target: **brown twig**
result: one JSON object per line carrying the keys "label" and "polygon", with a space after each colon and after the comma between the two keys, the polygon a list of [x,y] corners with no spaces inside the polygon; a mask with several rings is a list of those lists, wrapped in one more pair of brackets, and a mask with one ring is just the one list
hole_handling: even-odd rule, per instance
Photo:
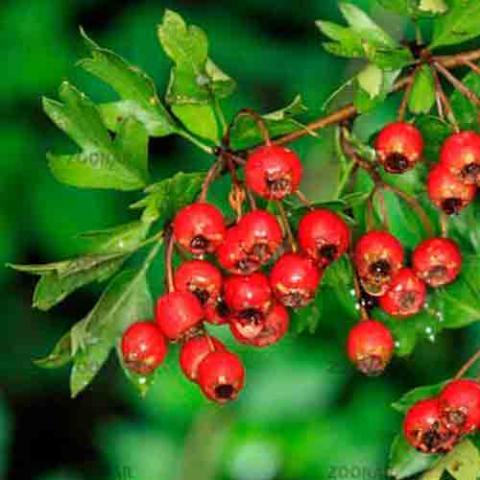
{"label": "brown twig", "polygon": [[408,82],[405,88],[404,94],[400,105],[398,111],[398,121],[403,121],[407,110],[408,101],[413,87],[416,76],[420,68],[419,64],[414,70],[407,78]]}
{"label": "brown twig", "polygon": [[480,75],[480,67],[468,59],[462,58],[463,63],[468,67],[474,72],[479,75]]}
{"label": "brown twig", "polygon": [[289,223],[287,214],[281,201],[277,201],[276,203],[282,223],[285,235],[287,236],[290,247],[293,253],[297,251],[297,245],[291,228]]}
{"label": "brown twig", "polygon": [[222,155],[220,155],[215,163],[213,163],[207,173],[202,185],[200,193],[198,197],[198,202],[206,202],[209,188],[214,181],[221,172],[224,166],[224,160]]}
{"label": "brown twig", "polygon": [[455,376],[454,379],[458,379],[462,378],[473,365],[479,360],[480,360],[480,350],[478,350],[461,368]]}
{"label": "brown twig", "polygon": [[[355,271],[353,277],[355,295],[358,302],[359,309],[360,313],[360,317],[361,321],[368,320],[369,320],[369,315],[367,310],[363,304],[362,301],[362,291],[359,280],[358,275]],[[353,255],[351,251],[349,255],[352,263],[353,265]]]}
{"label": "brown twig", "polygon": [[174,239],[173,232],[171,226],[168,226],[165,230],[165,255],[166,287],[168,293],[175,291],[173,277],[174,279],[173,268],[173,253],[175,240]]}
{"label": "brown twig", "polygon": [[447,116],[453,127],[457,133],[460,129],[454,113],[450,103],[444,91],[438,74],[436,69],[432,69],[432,73],[434,78],[437,99],[439,99],[440,103],[443,107],[441,111],[439,110],[439,114],[443,119],[443,110]]}
{"label": "brown twig", "polygon": [[472,103],[478,107],[480,104],[480,98],[470,89],[462,82],[455,77],[450,71],[437,62],[434,62],[434,66],[452,85],[456,89],[463,95]]}
{"label": "brown twig", "polygon": [[295,194],[302,204],[306,207],[310,209],[313,209],[313,205],[311,201],[307,198],[305,194],[299,190],[298,189],[295,193]]}

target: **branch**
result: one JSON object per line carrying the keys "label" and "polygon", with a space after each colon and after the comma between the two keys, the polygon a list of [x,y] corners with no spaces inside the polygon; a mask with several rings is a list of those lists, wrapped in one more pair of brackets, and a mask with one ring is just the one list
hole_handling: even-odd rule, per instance
{"label": "branch", "polygon": [[[328,115],[318,119],[308,124],[300,130],[291,133],[274,139],[272,143],[279,144],[283,144],[291,142],[309,134],[310,132],[322,129],[329,126],[344,122],[353,118],[359,113],[353,104],[349,104],[335,111]],[[465,62],[472,62],[480,60],[480,49],[452,55],[433,56],[430,60],[438,64],[446,69],[452,69],[465,66]],[[395,93],[408,87],[410,83],[411,74],[397,81],[391,89],[390,94]]]}

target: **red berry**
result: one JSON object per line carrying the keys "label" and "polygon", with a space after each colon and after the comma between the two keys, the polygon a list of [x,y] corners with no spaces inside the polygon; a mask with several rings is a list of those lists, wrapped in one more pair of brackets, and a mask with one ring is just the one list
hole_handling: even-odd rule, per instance
{"label": "red berry", "polygon": [[388,125],[380,132],[376,140],[375,145],[379,161],[387,172],[399,174],[404,172],[414,167],[421,158],[424,146],[424,142],[420,131],[414,126],[408,123],[402,122],[396,122]]}
{"label": "red berry", "polygon": [[424,304],[426,296],[426,286],[424,282],[416,276],[412,269],[408,268],[402,268],[393,276],[389,287],[387,291],[379,300],[380,307],[389,314],[395,316],[410,316],[419,312]]}
{"label": "red berry", "polygon": [[440,395],[439,399],[443,420],[450,430],[458,435],[462,435],[471,433],[480,427],[480,384],[476,381],[468,379],[460,379],[453,381],[446,385]]}
{"label": "red berry", "polygon": [[164,295],[159,298],[156,305],[156,321],[164,335],[169,339],[173,341],[179,340],[192,329],[200,324],[203,318],[204,313],[201,305],[198,299],[192,293],[186,292],[172,292]]}
{"label": "red berry", "polygon": [[242,274],[248,274],[252,273],[269,261],[280,245],[283,238],[282,230],[275,216],[263,210],[255,210],[243,216],[240,220],[237,225],[228,230],[224,243],[219,248],[217,254],[220,265],[231,273]]}
{"label": "red berry", "polygon": [[220,294],[222,283],[222,277],[220,271],[213,265],[207,261],[199,260],[193,260],[182,263],[175,273],[174,278],[175,290],[182,292],[191,292],[197,297],[203,306],[214,301]]}
{"label": "red berry", "polygon": [[236,398],[241,389],[243,388],[245,380],[245,370],[241,361],[237,355],[227,351],[215,351],[208,354],[199,365],[198,370],[197,381],[202,391],[206,397],[218,403],[225,403]]}
{"label": "red berry", "polygon": [[266,313],[271,305],[271,290],[268,279],[264,274],[257,272],[250,275],[241,276],[239,275],[234,275],[227,278],[224,287],[224,298],[227,305],[232,311],[236,313],[245,314],[257,312],[261,314]]}
{"label": "red berry", "polygon": [[222,325],[228,323],[230,314],[230,310],[226,304],[222,297],[218,297],[215,302],[207,304],[205,307],[205,320],[209,323],[216,325]]}
{"label": "red berry", "polygon": [[456,442],[456,436],[449,431],[443,423],[441,413],[440,404],[437,398],[432,398],[417,402],[408,411],[405,417],[403,428],[405,437],[409,444],[418,450],[424,453],[445,453],[452,449]]}
{"label": "red berry", "polygon": [[314,298],[320,279],[320,272],[311,259],[296,253],[286,253],[277,260],[272,269],[270,275],[270,283],[273,291],[278,300],[285,306],[297,308],[307,305]]}
{"label": "red berry", "polygon": [[415,248],[412,258],[412,264],[416,275],[432,287],[438,287],[453,282],[457,277],[461,269],[462,263],[462,256],[459,248],[454,241],[446,238],[433,238],[424,241]]}
{"label": "red berry", "polygon": [[449,215],[458,214],[467,206],[472,202],[476,194],[476,186],[471,184],[465,184],[450,172],[450,170],[442,164],[438,164],[430,170],[427,180],[427,189],[430,200],[439,208]]}
{"label": "red berry", "polygon": [[347,251],[350,241],[350,232],[348,227],[341,217],[333,212],[325,209],[318,209],[308,213],[301,219],[298,229],[298,238],[300,247],[313,259],[318,262],[320,267],[324,267],[337,259]]}
{"label": "red berry", "polygon": [[124,332],[121,343],[121,348],[124,362],[126,367],[130,370],[138,374],[145,375],[151,374],[165,359],[167,352],[167,345],[164,337],[156,324],[148,321],[144,321],[134,323]]}
{"label": "red berry", "polygon": [[245,167],[245,175],[247,187],[260,196],[269,199],[274,199],[279,200],[290,194],[295,192],[298,188],[302,178],[303,168],[300,160],[294,152],[284,147],[275,145],[265,145],[254,150],[248,157]]}
{"label": "red berry", "polygon": [[266,347],[280,341],[288,331],[289,323],[289,314],[284,306],[276,302],[271,309],[266,315],[260,329],[242,322],[235,318],[231,319],[230,326],[233,336],[241,343],[257,347]]}
{"label": "red berry", "polygon": [[186,377],[193,381],[196,380],[200,363],[205,359],[207,355],[213,351],[224,351],[225,349],[224,345],[214,337],[205,335],[199,335],[186,340],[181,347],[179,360],[181,368]]}
{"label": "red berry", "polygon": [[173,231],[175,238],[179,244],[194,255],[200,255],[213,252],[224,240],[226,229],[222,213],[213,205],[206,203],[195,203],[187,206],[180,210],[176,215],[173,222]]}
{"label": "red berry", "polygon": [[351,329],[348,337],[347,346],[347,351],[349,359],[353,362],[362,373],[371,376],[375,376],[382,373],[392,358],[394,347],[394,341],[390,331],[383,323],[373,320],[362,320]]}
{"label": "red berry", "polygon": [[382,296],[387,290],[393,275],[401,268],[404,258],[404,251],[400,242],[392,235],[387,232],[381,231],[371,231],[360,238],[356,245],[354,257],[356,268],[363,286],[367,293],[373,296]]}
{"label": "red berry", "polygon": [[443,144],[440,155],[440,163],[446,167],[452,174],[465,183],[478,185],[480,182],[480,135],[472,131],[465,131],[451,135]]}

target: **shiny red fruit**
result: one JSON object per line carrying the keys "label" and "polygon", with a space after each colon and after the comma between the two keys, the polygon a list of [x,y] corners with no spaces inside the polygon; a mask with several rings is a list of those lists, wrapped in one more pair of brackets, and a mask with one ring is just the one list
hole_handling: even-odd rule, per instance
{"label": "shiny red fruit", "polygon": [[451,382],[445,386],[440,395],[439,398],[443,421],[452,432],[458,435],[463,435],[471,433],[480,427],[480,384],[476,381],[469,379],[459,379]]}
{"label": "shiny red fruit", "polygon": [[199,300],[202,306],[212,302],[220,295],[222,284],[222,276],[219,270],[209,262],[201,260],[185,261],[175,272],[174,277],[174,281],[175,289],[180,292],[189,292],[194,294]]}
{"label": "shiny red fruit", "polygon": [[349,359],[356,365],[359,371],[369,376],[373,376],[380,375],[385,369],[392,357],[394,349],[394,341],[390,330],[381,322],[374,320],[362,320],[350,330],[347,342],[347,351]]}
{"label": "shiny red fruit", "polygon": [[218,297],[215,302],[210,303],[205,306],[205,319],[208,323],[216,325],[222,325],[228,323],[230,315],[230,310],[223,299],[223,297]]}
{"label": "shiny red fruit", "polygon": [[288,330],[289,326],[289,314],[285,307],[279,303],[275,303],[269,312],[265,316],[264,320],[261,324],[261,328],[257,330],[256,327],[233,318],[230,323],[231,331],[233,335],[240,343],[257,347],[266,347],[278,342],[284,337]]}
{"label": "shiny red fruit", "polygon": [[299,244],[302,250],[319,264],[320,267],[324,267],[337,259],[347,251],[350,241],[350,232],[348,226],[340,216],[330,210],[324,209],[318,209],[308,213],[301,219],[298,229],[298,238]]}
{"label": "shiny red fruit", "polygon": [[134,323],[124,332],[121,343],[122,356],[126,367],[130,370],[141,375],[146,375],[150,374],[159,366],[163,363],[167,353],[167,345],[164,337],[156,324],[148,321],[144,321]]}
{"label": "shiny red fruit", "polygon": [[224,298],[227,305],[233,312],[237,313],[245,313],[245,314],[257,312],[262,314],[267,312],[271,304],[272,298],[272,294],[268,279],[264,274],[257,272],[250,275],[241,276],[239,275],[234,275],[227,278],[224,285]]}
{"label": "shiny red fruit", "polygon": [[232,273],[241,274],[250,274],[257,270],[263,265],[267,263],[282,243],[283,235],[281,227],[275,216],[268,212],[263,210],[255,210],[244,215],[239,221],[237,225],[228,230],[224,243],[219,248],[217,252],[217,257],[221,266],[225,269]]}
{"label": "shiny red fruit", "polygon": [[297,190],[302,179],[303,169],[300,159],[294,152],[287,148],[275,145],[265,145],[254,150],[248,157],[245,167],[245,176],[247,187],[260,196],[267,199],[271,199],[280,200]]}
{"label": "shiny red fruit", "polygon": [[423,154],[424,144],[423,138],[419,130],[414,126],[405,122],[396,122],[390,124],[383,128],[377,137],[375,147],[379,161],[387,172],[398,174],[402,173],[414,167],[418,162]]}
{"label": "shiny red fruit", "polygon": [[403,426],[404,436],[410,445],[421,452],[430,454],[437,453],[445,453],[451,450],[455,444],[457,439],[448,429],[443,423],[441,413],[440,404],[437,398],[430,398],[416,403],[409,409],[405,417]]}
{"label": "shiny red fruit", "polygon": [[458,214],[474,200],[477,189],[475,185],[464,183],[451,173],[449,169],[442,164],[438,164],[430,170],[427,180],[427,191],[431,202],[448,215]]}
{"label": "shiny red fruit", "polygon": [[204,314],[202,307],[198,299],[192,293],[186,292],[172,292],[164,295],[159,298],[156,305],[156,321],[164,335],[169,339],[173,341],[179,340],[187,333],[202,322]]}
{"label": "shiny red fruit", "polygon": [[176,240],[179,244],[194,255],[199,255],[214,252],[224,240],[226,229],[222,213],[213,205],[206,203],[195,203],[187,206],[180,210],[176,215],[173,222],[173,233]]}
{"label": "shiny red fruit", "polygon": [[185,341],[181,347],[179,360],[181,368],[186,377],[193,381],[197,380],[198,369],[200,364],[206,357],[210,353],[214,351],[224,351],[225,347],[219,340],[211,336],[202,334],[202,335],[195,336]]}
{"label": "shiny red fruit", "polygon": [[371,231],[360,238],[355,247],[354,260],[357,271],[365,291],[370,295],[375,296],[381,296],[385,294],[388,288],[392,278],[402,266],[404,259],[404,251],[402,245],[394,236],[387,232],[381,231]]}
{"label": "shiny red fruit", "polygon": [[276,297],[283,305],[294,308],[302,307],[308,304],[314,297],[321,278],[320,272],[311,259],[296,253],[286,253],[279,258],[272,268],[270,275],[270,284]]}
{"label": "shiny red fruit", "polygon": [[225,351],[216,351],[208,354],[201,362],[198,368],[197,382],[205,396],[211,400],[222,404],[235,399],[244,386],[245,378],[245,369],[239,357],[231,352]]}
{"label": "shiny red fruit", "polygon": [[470,184],[480,184],[480,135],[472,131],[463,131],[451,135],[443,144],[440,155],[440,163],[446,167],[454,175],[462,182]]}
{"label": "shiny red fruit", "polygon": [[433,238],[424,241],[417,246],[414,251],[412,257],[412,265],[416,275],[432,287],[438,287],[453,282],[457,277],[461,270],[462,264],[462,255],[458,246],[453,240],[445,238]]}
{"label": "shiny red fruit", "polygon": [[404,317],[413,315],[419,312],[422,308],[425,302],[427,290],[424,281],[416,276],[412,269],[408,268],[402,268],[393,276],[389,287],[387,291],[379,300],[380,307],[386,312],[391,315]]}

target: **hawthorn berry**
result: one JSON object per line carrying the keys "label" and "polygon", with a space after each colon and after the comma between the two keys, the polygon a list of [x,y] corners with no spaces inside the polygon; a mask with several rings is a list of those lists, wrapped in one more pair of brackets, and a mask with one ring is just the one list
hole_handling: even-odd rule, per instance
{"label": "hawthorn berry", "polygon": [[286,253],[279,258],[272,268],[270,275],[270,283],[273,291],[278,300],[285,306],[296,308],[307,305],[314,297],[321,277],[320,272],[311,259],[296,253]]}
{"label": "hawthorn berry", "polygon": [[230,322],[235,321],[246,331],[248,330],[250,337],[254,337],[261,332],[265,321],[265,317],[271,306],[272,302],[272,294],[268,279],[264,274],[257,272],[250,275],[242,276],[231,276],[226,279],[224,287],[224,298],[227,305],[231,311]]}
{"label": "hawthorn berry", "polygon": [[443,420],[450,430],[460,436],[471,433],[480,427],[480,384],[476,381],[469,379],[459,379],[451,382],[446,385],[439,396],[439,401]]}
{"label": "hawthorn berry", "polygon": [[205,315],[205,320],[209,323],[216,325],[222,325],[228,323],[230,315],[230,310],[226,304],[222,296],[219,296],[215,301],[208,304],[204,307]]}
{"label": "hawthorn berry", "polygon": [[301,220],[298,227],[298,238],[299,244],[303,251],[313,259],[323,268],[332,262],[337,259],[347,251],[350,241],[350,232],[348,226],[340,216],[330,210],[324,209],[317,209],[306,214]]}
{"label": "hawthorn berry", "polygon": [[431,202],[448,215],[458,214],[467,206],[472,202],[476,194],[476,186],[471,184],[467,184],[458,179],[444,164],[439,163],[430,170],[427,180],[427,191]]}
{"label": "hawthorn berry", "polygon": [[380,307],[386,312],[394,316],[410,316],[419,312],[423,306],[426,298],[426,286],[422,279],[417,277],[412,269],[408,268],[402,268],[393,276],[388,289],[384,295],[379,298]]}
{"label": "hawthorn berry", "polygon": [[438,287],[453,282],[457,277],[461,269],[462,263],[462,255],[458,246],[453,240],[445,238],[433,238],[421,242],[415,249],[412,256],[412,263],[413,269],[416,275],[432,287]]}
{"label": "hawthorn berry", "polygon": [[245,379],[245,369],[239,357],[232,353],[224,350],[210,352],[200,363],[197,372],[197,382],[205,396],[211,400],[222,404],[235,399],[244,385]]}
{"label": "hawthorn berry", "polygon": [[279,303],[275,303],[266,315],[264,320],[261,324],[261,329],[257,330],[256,328],[242,322],[235,318],[230,321],[230,328],[233,335],[240,343],[258,347],[266,347],[280,341],[288,331],[289,323],[289,315],[287,309]]}
{"label": "hawthorn berry", "polygon": [[184,292],[174,291],[161,296],[158,300],[156,306],[156,321],[164,335],[171,341],[175,341],[179,340],[192,329],[197,326],[202,322],[204,314],[203,309],[199,301],[195,295],[189,292]]}
{"label": "hawthorn berry", "polygon": [[287,148],[276,145],[265,145],[254,150],[248,157],[245,167],[245,174],[246,184],[248,188],[263,198],[269,199],[280,200],[297,190],[301,181],[303,169],[300,159],[294,152]]}
{"label": "hawthorn berry", "polygon": [[469,184],[480,184],[480,135],[472,131],[462,131],[454,134],[447,138],[442,147],[440,154],[440,163],[449,169],[448,170],[460,180]]}
{"label": "hawthorn berry", "polygon": [[191,292],[197,297],[202,305],[212,302],[219,296],[222,285],[222,276],[219,270],[209,262],[201,260],[192,260],[183,263],[175,272],[174,277],[174,281],[175,289],[180,292]]}
{"label": "hawthorn berry", "polygon": [[392,357],[394,349],[394,341],[390,330],[381,322],[374,320],[362,320],[351,329],[348,336],[347,345],[347,351],[349,359],[356,365],[359,371],[369,376],[373,376],[380,375],[385,369]]}
{"label": "hawthorn berry", "polygon": [[152,373],[165,359],[167,352],[167,345],[164,337],[156,324],[149,321],[141,321],[133,324],[124,332],[121,343],[121,349],[124,362],[126,367],[133,372],[142,375],[147,375]]}
{"label": "hawthorn berry", "polygon": [[405,437],[409,444],[419,451],[430,454],[437,453],[445,453],[451,450],[456,443],[457,437],[449,431],[442,420],[442,416],[439,399],[435,398],[429,398],[415,403],[408,411],[405,417],[403,428]]}
{"label": "hawthorn berry", "polygon": [[224,351],[225,347],[217,338],[203,334],[201,335],[195,336],[185,341],[180,350],[179,362],[182,370],[186,377],[193,381],[197,380],[198,369],[199,365],[208,354],[214,351]]}
{"label": "hawthorn berry", "polygon": [[354,262],[363,287],[368,294],[374,296],[383,296],[387,290],[392,278],[402,266],[404,258],[404,251],[402,245],[394,236],[387,232],[381,231],[370,231],[361,237],[356,244],[354,255]]}
{"label": "hawthorn berry", "polygon": [[281,244],[283,236],[281,227],[275,216],[263,210],[255,210],[244,215],[235,226],[228,230],[224,243],[218,248],[217,257],[220,265],[231,273],[242,274],[248,274],[252,273],[269,261],[272,256]]}
{"label": "hawthorn berry", "polygon": [[379,161],[387,172],[398,174],[402,173],[414,167],[421,158],[424,147],[424,142],[420,131],[414,126],[405,122],[395,122],[384,127],[376,138],[375,147]]}
{"label": "hawthorn berry", "polygon": [[201,255],[215,251],[224,240],[226,229],[222,213],[214,206],[208,203],[199,202],[188,205],[180,210],[176,215],[173,221],[173,233],[176,240],[179,244],[194,255]]}

